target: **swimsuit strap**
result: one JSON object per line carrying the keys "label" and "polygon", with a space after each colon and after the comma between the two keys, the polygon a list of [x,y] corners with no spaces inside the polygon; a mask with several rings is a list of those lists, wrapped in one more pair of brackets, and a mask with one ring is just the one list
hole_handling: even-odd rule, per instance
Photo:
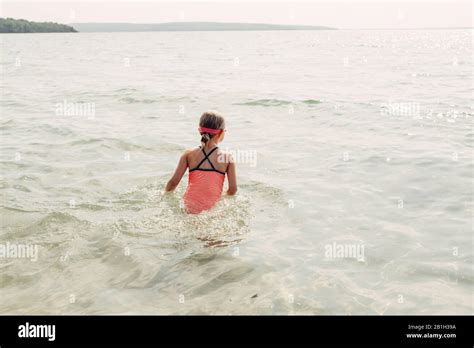
{"label": "swimsuit strap", "polygon": [[207,155],[205,151],[202,147],[201,149],[205,157],[201,160],[201,161],[195,168],[195,169],[199,169],[202,164],[203,164],[206,159],[211,166],[213,170],[216,170],[213,164],[210,160],[209,156],[216,150],[219,148],[217,146],[211,150]]}
{"label": "swimsuit strap", "polygon": [[[210,171],[215,171],[221,174],[225,175],[225,173],[220,171],[216,169],[215,168],[209,157],[214,151],[218,149],[217,145],[216,147],[212,149],[209,153],[206,154],[205,150],[201,147],[201,149],[205,157],[203,158],[195,168],[189,170],[190,172],[195,170]],[[212,168],[213,169],[208,169],[200,168],[200,166],[207,160],[210,165]]]}

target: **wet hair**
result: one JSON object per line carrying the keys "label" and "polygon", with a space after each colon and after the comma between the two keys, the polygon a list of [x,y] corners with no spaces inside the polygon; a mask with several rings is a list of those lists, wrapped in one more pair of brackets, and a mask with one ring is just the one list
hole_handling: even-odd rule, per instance
{"label": "wet hair", "polygon": [[[199,125],[201,127],[215,129],[225,129],[225,121],[223,116],[217,112],[213,111],[207,111],[202,114],[200,118]],[[207,143],[215,134],[211,134],[207,132],[201,132],[201,142],[204,147]]]}

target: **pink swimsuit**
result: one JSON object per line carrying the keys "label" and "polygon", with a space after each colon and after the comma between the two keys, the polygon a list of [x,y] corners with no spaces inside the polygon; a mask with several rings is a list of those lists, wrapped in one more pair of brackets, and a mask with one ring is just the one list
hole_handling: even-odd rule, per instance
{"label": "pink swimsuit", "polygon": [[[222,193],[223,185],[226,173],[220,171],[215,168],[209,157],[218,147],[214,147],[207,155],[202,148],[205,157],[203,159],[194,169],[190,169],[189,172],[188,186],[184,196],[184,204],[187,212],[189,213],[196,214],[213,207],[220,199]],[[199,168],[206,159],[208,161],[212,168]]]}

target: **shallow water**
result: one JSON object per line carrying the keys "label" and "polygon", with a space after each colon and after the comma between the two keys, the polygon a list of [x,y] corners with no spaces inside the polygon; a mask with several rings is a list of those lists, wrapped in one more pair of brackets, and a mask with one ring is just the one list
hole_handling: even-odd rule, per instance
{"label": "shallow water", "polygon": [[[306,32],[232,32],[24,34],[2,35],[2,101],[1,222],[0,243],[38,245],[38,261],[22,258],[0,258],[0,313],[275,314],[399,314],[472,313],[472,215],[473,131],[472,76],[472,30],[361,31]],[[186,186],[186,176],[174,196],[161,193],[183,149],[198,145],[197,118],[206,109],[217,109],[227,116],[228,131],[222,147],[238,151],[239,195],[223,199],[215,209],[197,216],[185,215],[179,202]],[[327,249],[335,245],[363,246],[363,258],[327,256]],[[93,112],[76,109],[70,116],[60,112],[62,105],[90,106]]]}

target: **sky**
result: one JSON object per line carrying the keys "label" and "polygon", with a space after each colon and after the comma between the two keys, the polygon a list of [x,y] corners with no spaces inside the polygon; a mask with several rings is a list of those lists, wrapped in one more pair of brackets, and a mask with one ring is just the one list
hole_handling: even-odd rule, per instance
{"label": "sky", "polygon": [[189,21],[241,22],[250,23],[321,25],[344,29],[381,28],[469,27],[473,27],[473,0],[306,0],[294,1],[248,0],[192,1],[194,0],[180,1],[140,0],[136,1],[124,0],[104,0],[100,1],[88,0],[77,1],[69,0],[44,1],[39,0],[0,0],[0,17],[20,18],[35,21],[50,21],[62,23],[102,22],[153,23]]}

